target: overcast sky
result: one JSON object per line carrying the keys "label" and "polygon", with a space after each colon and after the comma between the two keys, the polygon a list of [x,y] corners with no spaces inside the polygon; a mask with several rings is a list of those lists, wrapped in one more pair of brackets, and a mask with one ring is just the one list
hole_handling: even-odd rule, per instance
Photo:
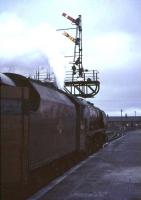
{"label": "overcast sky", "polygon": [[141,27],[140,23],[141,15],[141,0],[57,0],[0,0],[0,44],[0,60],[1,68],[6,69],[5,67],[12,63],[11,70],[15,70],[17,64],[23,67],[17,70],[25,71],[30,67],[30,74],[34,67],[35,63],[43,66],[51,60],[51,64],[56,66],[55,69],[61,71],[62,65],[64,68],[64,63],[59,55],[64,56],[68,49],[72,47],[72,43],[54,35],[54,29],[70,27],[69,22],[61,16],[62,12],[69,14],[75,18],[80,14],[82,15],[83,29],[83,62],[84,68],[96,69],[100,72],[99,76],[101,84],[101,88],[99,93],[95,98],[90,100],[97,106],[105,110],[108,115],[120,115],[120,110],[123,109],[123,114],[134,115],[136,110],[136,115],[141,115],[141,59]]}

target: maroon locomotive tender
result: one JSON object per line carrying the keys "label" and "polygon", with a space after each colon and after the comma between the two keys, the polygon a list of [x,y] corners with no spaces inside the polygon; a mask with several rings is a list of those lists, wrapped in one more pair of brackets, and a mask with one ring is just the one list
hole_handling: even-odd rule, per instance
{"label": "maroon locomotive tender", "polygon": [[16,74],[10,73],[0,74],[0,102],[1,144],[1,192],[3,199],[22,199],[24,192],[30,188],[40,188],[43,184],[43,179],[50,174],[54,167],[55,169],[63,168],[66,163],[81,153],[89,155],[104,144],[106,140],[105,127],[106,129],[106,116],[104,112],[86,100],[74,97],[57,88],[51,83],[45,83]]}

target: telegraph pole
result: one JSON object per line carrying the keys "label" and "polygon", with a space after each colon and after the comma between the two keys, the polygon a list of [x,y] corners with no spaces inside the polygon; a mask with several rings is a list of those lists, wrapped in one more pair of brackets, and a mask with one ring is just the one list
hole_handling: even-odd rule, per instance
{"label": "telegraph pole", "polygon": [[122,113],[123,115],[123,110],[121,108],[120,112],[121,110],[121,130],[123,130],[123,118]]}

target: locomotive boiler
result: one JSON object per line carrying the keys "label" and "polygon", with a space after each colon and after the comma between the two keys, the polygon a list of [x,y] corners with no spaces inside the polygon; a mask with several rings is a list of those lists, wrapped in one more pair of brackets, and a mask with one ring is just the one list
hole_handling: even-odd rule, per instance
{"label": "locomotive boiler", "polygon": [[0,74],[0,112],[1,134],[1,189],[2,199],[22,199],[29,189],[30,187],[34,190],[40,187],[44,184],[44,179],[56,168],[57,170],[64,167],[68,162],[76,157],[81,153],[88,155],[100,148],[106,141],[106,136],[105,132],[106,128],[106,116],[104,112],[86,100],[72,96],[57,88],[56,86],[49,82],[43,82],[27,78],[21,75],[10,73]]}

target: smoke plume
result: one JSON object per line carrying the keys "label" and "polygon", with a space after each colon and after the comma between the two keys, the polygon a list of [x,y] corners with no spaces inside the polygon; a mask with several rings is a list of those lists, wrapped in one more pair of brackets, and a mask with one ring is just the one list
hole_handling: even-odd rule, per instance
{"label": "smoke plume", "polygon": [[46,71],[54,72],[56,79],[57,83],[59,87],[63,87],[64,81],[64,61],[61,44],[62,40],[61,36],[47,23],[43,23],[37,26],[28,26],[25,22],[15,15],[4,12],[0,15],[0,72],[8,72],[17,73],[28,76],[32,76],[39,68],[41,72]]}

